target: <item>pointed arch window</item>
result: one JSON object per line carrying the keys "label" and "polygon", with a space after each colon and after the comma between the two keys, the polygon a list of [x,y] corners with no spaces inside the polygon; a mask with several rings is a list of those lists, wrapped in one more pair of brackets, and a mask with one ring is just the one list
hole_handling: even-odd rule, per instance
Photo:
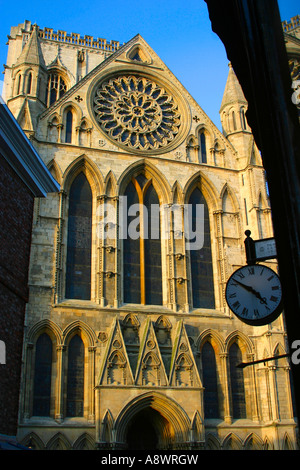
{"label": "pointed arch window", "polygon": [[230,380],[231,390],[231,399],[232,409],[231,414],[234,419],[246,419],[246,406],[245,395],[244,378],[244,374],[243,369],[237,367],[242,361],[242,354],[240,349],[237,343],[233,343],[229,351]]}
{"label": "pointed arch window", "polygon": [[232,111],[232,117],[233,129],[234,131],[237,130],[236,119],[235,115],[235,111]]}
{"label": "pointed arch window", "polygon": [[33,398],[33,407],[32,416],[50,416],[51,386],[52,358],[52,342],[48,334],[44,333],[39,336],[39,337],[36,343],[34,375]]}
{"label": "pointed arch window", "polygon": [[92,232],[92,194],[90,186],[86,177],[82,171],[74,180],[70,188],[69,201],[68,230],[67,253],[66,280],[66,298],[73,299],[90,300],[91,296],[91,254]]}
{"label": "pointed arch window", "polygon": [[18,96],[21,92],[21,81],[22,77],[20,72],[19,75],[17,77],[17,84],[16,93]]}
{"label": "pointed arch window", "polygon": [[[214,292],[213,273],[212,263],[211,244],[210,227],[208,207],[206,201],[199,188],[195,188],[189,199],[189,203],[191,210],[192,224],[192,230],[195,234],[197,230],[204,230],[204,243],[202,249],[191,249],[190,255],[192,286],[192,299],[194,308],[215,308]],[[204,205],[204,221],[200,221],[203,225],[199,226],[199,221],[197,218],[197,205]]]}
{"label": "pointed arch window", "polygon": [[73,114],[71,110],[68,110],[66,114],[66,125],[65,142],[68,143],[72,143],[72,137],[73,119]]}
{"label": "pointed arch window", "polygon": [[32,72],[29,72],[27,76],[26,93],[29,94],[31,93],[32,83]]}
{"label": "pointed arch window", "polygon": [[207,163],[207,159],[206,142],[206,137],[204,132],[202,131],[199,136],[199,141],[200,139],[199,146],[199,163],[203,163],[205,164]]}
{"label": "pointed arch window", "polygon": [[67,383],[67,390],[66,413],[66,417],[82,417],[84,412],[84,345],[82,340],[79,335],[75,335],[71,340],[68,347],[68,360]]}
{"label": "pointed arch window", "polygon": [[126,189],[124,196],[127,197],[127,214],[126,218],[127,236],[124,240],[124,302],[141,304],[162,305],[162,275],[161,252],[159,201],[157,194],[152,184],[151,180],[147,180],[145,176],[141,174],[136,178],[132,178]]}
{"label": "pointed arch window", "polygon": [[46,101],[48,107],[63,96],[67,89],[65,81],[61,76],[59,73],[54,72],[49,75],[47,88],[46,95]]}
{"label": "pointed arch window", "polygon": [[244,107],[243,109],[242,107],[240,112],[241,114],[241,121],[242,129],[246,130],[247,125],[246,124],[246,120]]}
{"label": "pointed arch window", "polygon": [[215,419],[219,418],[219,405],[218,392],[217,373],[215,353],[214,349],[210,342],[206,342],[203,347],[201,352],[202,360],[202,373],[203,377],[204,397],[204,415],[206,419]]}

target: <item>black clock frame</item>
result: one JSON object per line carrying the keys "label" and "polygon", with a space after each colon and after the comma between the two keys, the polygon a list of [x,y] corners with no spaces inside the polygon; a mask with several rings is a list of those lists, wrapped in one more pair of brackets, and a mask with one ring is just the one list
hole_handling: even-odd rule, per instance
{"label": "black clock frame", "polygon": [[277,273],[270,268],[264,265],[260,265],[256,263],[251,265],[246,265],[238,269],[231,275],[227,281],[225,291],[225,296],[227,304],[230,309],[239,320],[246,324],[253,326],[263,326],[271,323],[279,317],[283,310],[283,301],[282,296],[280,302],[273,312],[263,318],[259,319],[248,319],[248,320],[237,312],[233,310],[228,301],[227,296],[227,291],[228,285],[232,279],[238,272],[246,269],[247,268],[251,268],[251,266],[261,266],[266,269],[270,271],[272,275],[276,276],[281,285],[280,279]]}

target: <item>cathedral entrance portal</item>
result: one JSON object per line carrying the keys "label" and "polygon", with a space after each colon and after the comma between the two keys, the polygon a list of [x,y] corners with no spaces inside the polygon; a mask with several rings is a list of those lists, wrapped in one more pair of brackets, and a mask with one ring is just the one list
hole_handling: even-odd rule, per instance
{"label": "cathedral entrance portal", "polygon": [[161,394],[150,392],[135,398],[124,407],[116,421],[115,426],[116,433],[115,437],[117,442],[129,450],[158,450],[175,449],[179,444],[182,449],[188,444],[189,439],[190,421],[184,411],[177,403]]}

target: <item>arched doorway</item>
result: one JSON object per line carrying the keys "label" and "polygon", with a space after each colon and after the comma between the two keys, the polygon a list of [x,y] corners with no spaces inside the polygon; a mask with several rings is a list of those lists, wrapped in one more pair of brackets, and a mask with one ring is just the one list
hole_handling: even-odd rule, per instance
{"label": "arched doorway", "polygon": [[158,393],[149,392],[135,398],[125,406],[119,415],[116,421],[115,426],[116,433],[115,438],[118,443],[131,450],[143,450],[170,449],[175,448],[179,445],[184,449],[189,443],[190,420],[180,406],[173,400]]}

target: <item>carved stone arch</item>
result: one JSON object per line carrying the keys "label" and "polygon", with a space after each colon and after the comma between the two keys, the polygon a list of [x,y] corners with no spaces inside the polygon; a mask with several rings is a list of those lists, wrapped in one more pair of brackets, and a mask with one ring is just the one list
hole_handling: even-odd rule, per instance
{"label": "carved stone arch", "polygon": [[163,328],[169,330],[173,329],[170,321],[165,315],[160,315],[155,322],[155,329],[159,328]]}
{"label": "carved stone arch", "polygon": [[172,198],[172,204],[182,205],[183,203],[183,195],[182,188],[179,182],[176,180],[173,185],[172,190],[171,188]]}
{"label": "carved stone arch", "polygon": [[131,313],[130,313],[126,315],[122,321],[122,324],[123,328],[127,328],[130,327],[135,329],[139,329],[140,327],[140,323],[136,315]]}
{"label": "carved stone arch", "polygon": [[100,438],[100,442],[103,443],[107,444],[111,444],[113,443],[114,435],[114,420],[111,411],[107,409],[101,422]]}
{"label": "carved stone arch", "polygon": [[202,123],[198,125],[195,131],[196,139],[197,144],[199,141],[199,137],[201,133],[204,133],[207,140],[206,145],[208,150],[214,146],[215,135],[211,128],[204,123]]}
{"label": "carved stone arch", "polygon": [[73,448],[72,447],[69,441],[66,437],[65,435],[60,432],[58,432],[49,440],[46,446],[47,451],[48,450],[70,450]]}
{"label": "carved stone arch", "polygon": [[125,366],[127,362],[127,361],[125,357],[121,351],[117,350],[113,350],[110,355],[107,361],[109,366],[116,365],[122,366],[123,365]]}
{"label": "carved stone arch", "polygon": [[88,118],[86,116],[82,116],[78,124],[79,128],[82,130],[86,130],[90,129],[90,131],[93,127],[92,121]]}
{"label": "carved stone arch", "polygon": [[167,204],[171,202],[171,189],[169,183],[163,174],[153,165],[144,159],[143,159],[131,165],[123,172],[118,181],[119,190],[119,194],[123,195],[125,191],[127,186],[133,177],[136,177],[139,173],[144,173],[147,179],[152,179],[152,183],[161,204]]}
{"label": "carved stone arch", "polygon": [[191,425],[192,439],[193,442],[199,442],[204,440],[204,424],[202,419],[198,410],[196,410],[192,419]]}
{"label": "carved stone arch", "polygon": [[89,159],[86,155],[82,155],[73,161],[67,168],[64,173],[63,178],[63,189],[68,194],[72,183],[75,178],[80,172],[84,173],[90,185],[93,195],[97,197],[104,193],[104,183],[102,175],[99,169],[94,162]]}
{"label": "carved stone arch", "polygon": [[32,94],[32,90],[34,77],[34,70],[29,65],[29,67],[25,69],[24,76],[25,83],[24,81],[25,88],[24,90],[25,94],[28,94],[28,79],[30,74],[31,74],[30,91],[29,95],[30,94]]}
{"label": "carved stone arch", "polygon": [[227,193],[232,203],[233,209],[234,210],[229,212],[237,213],[240,211],[240,207],[237,199],[234,192],[231,188],[226,181],[220,193],[221,206],[223,211],[224,211],[224,199]]}
{"label": "carved stone arch", "polygon": [[252,433],[248,435],[244,442],[244,449],[247,450],[262,450],[264,449],[264,445],[262,440],[259,436],[254,433]]}
{"label": "carved stone arch", "polygon": [[241,439],[236,435],[233,433],[229,433],[224,439],[221,446],[223,450],[242,450],[243,446]]}
{"label": "carved stone arch", "polygon": [[144,357],[142,361],[143,365],[142,367],[146,366],[147,367],[148,365],[156,367],[160,366],[161,362],[159,358],[155,352],[151,351],[149,351]]}
{"label": "carved stone arch", "polygon": [[200,352],[201,353],[203,347],[206,342],[209,342],[212,346],[216,354],[220,354],[224,353],[225,349],[225,345],[224,340],[218,331],[210,329],[208,329],[204,330],[199,336],[196,342],[196,350]]}
{"label": "carved stone arch", "polygon": [[282,450],[295,450],[294,446],[293,445],[292,441],[288,433],[286,432],[282,440]]}
{"label": "carved stone arch", "polygon": [[95,450],[95,441],[91,435],[85,432],[80,436],[77,438],[72,447],[74,451],[75,450]]}
{"label": "carved stone arch", "polygon": [[206,439],[206,450],[220,450],[220,443],[217,437],[212,434],[208,434],[207,438]]}
{"label": "carved stone arch", "polygon": [[64,125],[65,127],[66,114],[70,109],[73,113],[73,127],[74,129],[79,126],[79,124],[82,119],[82,111],[78,104],[73,102],[74,101],[68,101],[64,102],[60,109],[61,118]]}
{"label": "carved stone arch", "polygon": [[24,75],[22,69],[20,68],[18,68],[13,71],[13,83],[14,81],[13,90],[13,96],[18,96],[16,95],[22,94],[22,89],[23,83],[22,85]]}
{"label": "carved stone arch", "polygon": [[63,345],[67,345],[74,335],[79,334],[84,343],[88,347],[92,347],[96,345],[97,339],[95,332],[91,329],[89,325],[79,320],[71,323],[64,329],[63,334]]}
{"label": "carved stone arch", "polygon": [[249,354],[253,354],[254,350],[254,345],[250,338],[240,331],[239,330],[235,330],[230,333],[227,337],[225,341],[225,352],[229,353],[229,350],[233,343],[237,343],[240,349],[243,356]]}
{"label": "carved stone arch", "polygon": [[152,391],[151,392],[147,392],[134,398],[125,405],[119,414],[116,420],[115,425],[116,434],[115,438],[116,442],[126,443],[126,434],[128,426],[135,415],[141,411],[150,408],[159,412],[162,417],[169,423],[171,430],[171,437],[174,444],[181,445],[189,441],[190,437],[191,422],[188,416],[184,410],[179,404],[169,397],[167,397],[160,393]]}
{"label": "carved stone arch", "polygon": [[48,319],[45,319],[38,322],[29,329],[27,336],[27,342],[30,343],[35,343],[38,337],[43,333],[47,333],[52,340],[56,342],[56,344],[61,344],[63,335],[62,331],[58,325],[52,321]]}
{"label": "carved stone arch", "polygon": [[219,139],[221,138],[217,136],[214,137],[213,147],[216,151],[221,152],[225,152],[226,148],[223,140]]}
{"label": "carved stone arch", "polygon": [[112,170],[110,170],[106,176],[104,182],[105,190],[105,195],[108,197],[113,197],[117,196],[117,181],[115,176]]}
{"label": "carved stone arch", "polygon": [[162,315],[160,316],[159,316],[155,322],[154,326],[154,330],[155,330],[158,343],[162,346],[170,346],[171,344],[171,332],[172,326],[170,321],[166,316]]}
{"label": "carved stone arch", "polygon": [[276,355],[281,355],[286,354],[286,351],[283,345],[279,342],[277,342],[273,348],[272,354],[275,358]]}
{"label": "carved stone arch", "polygon": [[186,142],[187,140],[187,145],[193,146],[197,145],[197,141],[195,135],[193,134],[191,134],[187,137]]}
{"label": "carved stone arch", "polygon": [[215,211],[220,209],[220,202],[218,192],[213,184],[210,179],[203,175],[201,171],[197,171],[193,176],[189,178],[183,190],[184,203],[188,204],[190,196],[195,188],[198,187],[201,191],[208,205],[209,211]]}
{"label": "carved stone arch", "polygon": [[59,126],[57,125],[62,125],[62,117],[60,113],[56,112],[54,112],[48,117],[47,121],[47,125],[49,126],[54,125]]}
{"label": "carved stone arch", "polygon": [[264,440],[263,446],[264,450],[274,450],[274,444],[273,440],[268,437],[267,436]]}
{"label": "carved stone arch", "polygon": [[176,367],[189,368],[193,366],[193,362],[189,354],[188,354],[184,352],[177,356],[175,364],[176,364]]}
{"label": "carved stone arch", "polygon": [[127,59],[140,63],[144,63],[149,65],[153,63],[152,59],[148,52],[139,44],[134,44],[129,50],[126,55]]}
{"label": "carved stone arch", "polygon": [[74,77],[70,72],[62,63],[59,57],[59,55],[57,55],[53,62],[47,66],[47,69],[48,75],[53,74],[57,74],[62,77],[66,85],[67,90],[71,89],[72,80],[72,78],[74,82]]}
{"label": "carved stone arch", "polygon": [[199,143],[195,136],[193,135],[189,135],[186,141],[186,158],[188,162],[191,162],[198,163],[198,155]]}
{"label": "carved stone arch", "polygon": [[47,165],[48,170],[49,170],[52,175],[56,180],[59,184],[61,184],[62,178],[62,171],[59,165],[55,160],[56,159],[52,159]]}
{"label": "carved stone arch", "polygon": [[267,200],[262,192],[263,191],[259,191],[259,192],[257,196],[257,206],[259,210],[269,209],[269,205],[267,201]]}
{"label": "carved stone arch", "polygon": [[45,450],[45,446],[46,447],[43,441],[40,436],[38,436],[35,432],[31,432],[25,436],[20,442],[20,444],[24,446],[34,450]]}

